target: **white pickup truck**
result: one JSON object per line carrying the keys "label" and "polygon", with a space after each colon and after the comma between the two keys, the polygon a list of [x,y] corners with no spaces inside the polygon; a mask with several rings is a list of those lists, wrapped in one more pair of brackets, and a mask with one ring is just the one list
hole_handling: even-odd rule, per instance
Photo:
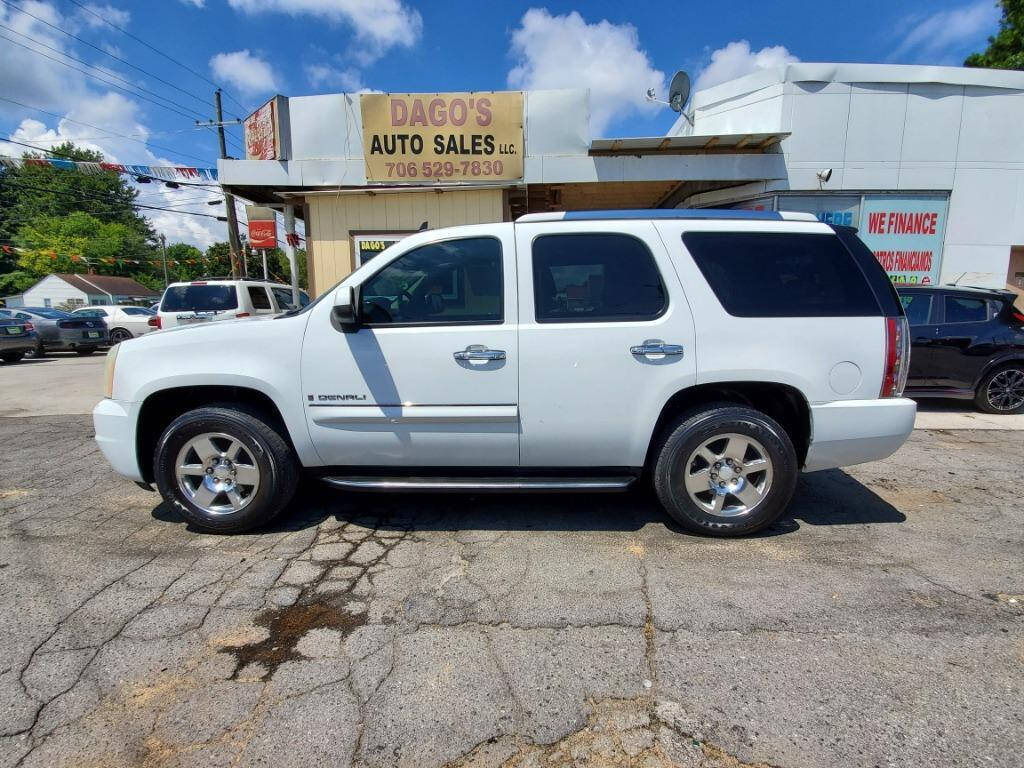
{"label": "white pickup truck", "polygon": [[419,232],[391,247],[304,308],[262,319],[205,324],[157,332],[115,347],[108,356],[106,398],[93,410],[97,441],[116,471],[146,486],[155,483],[163,497],[199,529],[234,533],[264,524],[286,507],[303,472],[343,489],[395,491],[614,491],[648,478],[670,516],[688,529],[714,535],[746,534],[770,524],[788,506],[799,473],[881,459],[898,449],[912,430],[916,404],[901,397],[908,368],[908,333],[902,309],[886,274],[852,230],[820,223],[807,214],[696,210],[651,210],[530,214],[512,222]]}

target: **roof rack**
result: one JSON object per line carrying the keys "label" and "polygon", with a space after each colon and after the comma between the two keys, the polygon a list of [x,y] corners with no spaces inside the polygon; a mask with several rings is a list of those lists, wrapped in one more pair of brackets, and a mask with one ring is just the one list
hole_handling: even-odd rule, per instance
{"label": "roof rack", "polygon": [[272,280],[258,277],[243,277],[221,276],[197,276],[188,282],[217,280],[232,281],[265,282],[277,282]]}
{"label": "roof rack", "polygon": [[517,223],[578,220],[647,219],[730,220],[808,221],[813,222],[819,221],[813,214],[807,213],[779,211],[754,211],[739,209],[624,209],[622,210],[598,210],[532,213],[523,215],[516,219]]}

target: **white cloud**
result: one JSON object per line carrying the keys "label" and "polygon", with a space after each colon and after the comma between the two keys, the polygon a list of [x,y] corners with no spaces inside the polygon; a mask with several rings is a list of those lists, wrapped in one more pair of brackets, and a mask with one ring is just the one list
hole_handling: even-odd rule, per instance
{"label": "white cloud", "polygon": [[896,47],[889,60],[910,59],[916,62],[959,64],[963,58],[962,50],[965,45],[984,40],[986,35],[996,31],[1000,17],[1000,8],[991,0],[979,0],[961,7],[939,12],[928,16],[919,15],[907,17],[894,27],[898,29],[911,29]]}
{"label": "white cloud", "polygon": [[361,73],[357,69],[335,67],[329,64],[315,63],[305,65],[305,71],[311,87],[316,90],[339,91],[349,93],[370,93],[379,91],[366,87],[363,81]]}
{"label": "white cloud", "polygon": [[234,9],[250,14],[272,12],[286,13],[294,16],[305,15],[323,18],[332,22],[347,24],[353,29],[359,42],[366,47],[354,50],[352,54],[365,64],[373,60],[392,47],[410,47],[418,41],[422,32],[422,18],[418,11],[405,5],[401,0],[227,0]]}
{"label": "white cloud", "polygon": [[120,9],[108,4],[102,5],[88,2],[81,14],[82,19],[89,28],[101,28],[106,26],[100,17],[122,28],[130,23],[131,15],[129,11]]}
{"label": "white cloud", "polygon": [[191,5],[197,8],[203,8],[205,4],[205,0],[181,0],[179,1],[186,5]]}
{"label": "white cloud", "polygon": [[547,9],[532,8],[525,12],[513,33],[510,52],[517,62],[506,78],[510,87],[521,89],[566,88],[590,88],[591,128],[595,135],[601,135],[611,122],[637,111],[652,114],[660,108],[646,101],[644,95],[648,87],[664,93],[665,87],[665,72],[655,69],[645,51],[641,49],[635,27],[629,24],[618,25],[605,20],[589,25],[576,10],[564,15],[552,16]]}
{"label": "white cloud", "polygon": [[[85,89],[84,76],[52,59],[60,58],[51,50],[34,44],[23,37],[13,36],[20,46],[6,41],[0,46],[0,92],[4,97],[46,109],[66,108],[69,98],[74,98]],[[0,22],[18,33],[59,51],[66,51],[66,37],[57,34],[53,29],[6,4],[0,6]],[[52,3],[30,0],[20,5],[24,10],[59,28],[63,28],[68,24]],[[0,102],[0,116],[24,111],[6,102]],[[38,54],[28,49],[39,50]]]}
{"label": "white cloud", "polygon": [[797,57],[790,53],[787,48],[781,45],[761,48],[758,52],[752,51],[749,42],[745,40],[729,42],[727,45],[712,52],[709,64],[700,71],[695,83],[695,90],[706,89],[727,81],[750,74],[759,70],[776,67],[799,61]]}
{"label": "white cloud", "polygon": [[219,53],[212,57],[209,62],[212,73],[217,78],[230,83],[247,95],[260,94],[278,91],[282,88],[269,63],[254,55],[247,49],[228,53]]}

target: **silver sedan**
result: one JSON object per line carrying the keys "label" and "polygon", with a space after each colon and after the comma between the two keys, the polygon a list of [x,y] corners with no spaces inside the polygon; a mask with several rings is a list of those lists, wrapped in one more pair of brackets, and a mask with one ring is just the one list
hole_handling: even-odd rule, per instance
{"label": "silver sedan", "polygon": [[99,347],[109,344],[109,336],[104,320],[97,318],[78,317],[63,311],[49,308],[29,307],[0,308],[0,316],[29,321],[34,325],[37,335],[36,346],[28,355],[35,357],[43,356],[47,351],[69,350],[83,356],[93,354]]}

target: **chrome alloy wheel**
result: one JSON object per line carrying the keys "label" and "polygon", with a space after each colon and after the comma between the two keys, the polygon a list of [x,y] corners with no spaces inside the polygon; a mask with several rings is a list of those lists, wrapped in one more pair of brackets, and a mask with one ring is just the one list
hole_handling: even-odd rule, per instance
{"label": "chrome alloy wheel", "polygon": [[986,395],[989,402],[995,409],[1008,411],[1017,409],[1024,405],[1024,371],[1016,368],[1009,368],[999,372],[989,381]]}
{"label": "chrome alloy wheel", "polygon": [[218,515],[235,513],[246,507],[255,496],[260,484],[260,471],[254,457],[241,441],[225,433],[204,433],[190,439],[179,451],[175,465],[175,472],[179,488],[189,501],[207,513]]}
{"label": "chrome alloy wheel", "polygon": [[691,500],[701,509],[711,514],[732,517],[748,514],[765,499],[772,485],[773,473],[771,460],[763,444],[748,436],[734,433],[727,433],[714,436],[704,441],[690,456],[685,466],[684,484]]}

